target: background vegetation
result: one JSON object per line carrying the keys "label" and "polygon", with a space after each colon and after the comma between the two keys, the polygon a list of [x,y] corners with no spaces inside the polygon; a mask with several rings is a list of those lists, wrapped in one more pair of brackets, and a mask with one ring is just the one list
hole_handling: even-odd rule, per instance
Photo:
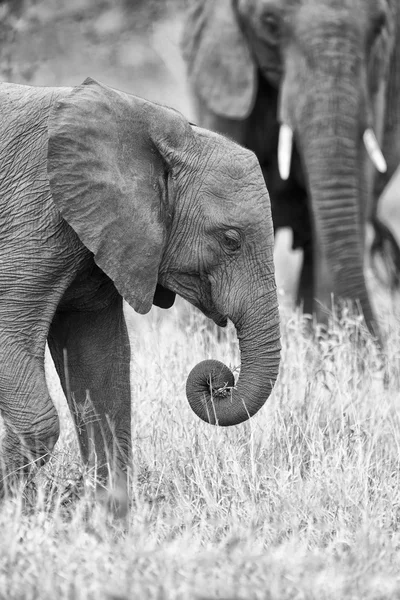
{"label": "background vegetation", "polygon": [[[282,365],[275,391],[262,411],[249,422],[228,430],[206,426],[191,413],[184,392],[186,376],[195,363],[206,358],[220,359],[237,369],[240,363],[235,333],[230,327],[217,339],[216,330],[202,315],[181,301],[167,313],[155,308],[144,318],[125,308],[132,345],[133,429],[132,506],[126,523],[109,522],[100,510],[90,508],[91,474],[83,472],[72,424],[51,360],[47,359],[48,382],[61,418],[62,434],[53,458],[36,476],[37,495],[28,487],[18,498],[8,499],[0,506],[0,598],[55,599],[228,599],[243,600],[400,598],[400,423],[399,414],[400,356],[399,298],[390,296],[369,277],[373,296],[388,343],[381,356],[356,319],[350,313],[316,344],[305,333],[304,320],[290,308],[290,290],[295,278],[299,256],[288,252],[289,234],[283,231],[276,255],[282,307]],[[76,85],[89,75],[114,86],[172,105],[192,117],[177,41],[180,29],[182,1],[168,1],[23,0],[0,3],[0,69],[2,79],[39,85]],[[398,190],[394,185],[387,215],[394,215]]]}

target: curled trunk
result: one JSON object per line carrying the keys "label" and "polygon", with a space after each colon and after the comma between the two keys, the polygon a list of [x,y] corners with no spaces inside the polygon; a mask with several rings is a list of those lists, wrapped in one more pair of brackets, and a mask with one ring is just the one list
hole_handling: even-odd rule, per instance
{"label": "curled trunk", "polygon": [[189,374],[186,388],[187,398],[194,412],[203,420],[209,423],[222,426],[236,425],[250,418],[261,408],[270,395],[278,374],[280,357],[280,340],[279,317],[275,289],[263,302],[259,301],[259,306],[250,308],[246,314],[235,323],[239,340],[241,356],[241,371],[239,379],[235,388],[233,374],[223,363],[211,360],[200,362]]}

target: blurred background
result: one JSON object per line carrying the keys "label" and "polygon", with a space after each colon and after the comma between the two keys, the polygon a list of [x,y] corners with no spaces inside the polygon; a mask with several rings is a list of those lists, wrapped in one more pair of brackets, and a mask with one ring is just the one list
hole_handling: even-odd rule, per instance
{"label": "blurred background", "polygon": [[61,86],[78,85],[88,76],[100,79],[107,84],[156,101],[172,105],[189,116],[191,112],[185,83],[184,66],[179,53],[178,43],[185,0],[68,0],[7,0],[0,3],[0,74],[2,80],[35,85]]}
{"label": "blurred background", "polygon": [[[186,82],[185,67],[179,49],[184,9],[188,0],[68,0],[0,0],[0,80],[26,84],[52,86],[72,86],[80,84],[88,75],[114,87],[174,107],[190,119],[195,119]],[[281,301],[291,303],[301,261],[301,251],[291,251],[291,230],[281,230],[276,241],[276,260],[277,280]],[[382,220],[395,225],[400,241],[400,175],[386,191],[380,205]]]}

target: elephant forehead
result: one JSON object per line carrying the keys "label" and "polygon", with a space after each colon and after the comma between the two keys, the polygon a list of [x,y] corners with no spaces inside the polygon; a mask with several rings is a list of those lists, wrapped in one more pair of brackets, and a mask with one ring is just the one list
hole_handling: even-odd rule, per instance
{"label": "elephant forehead", "polygon": [[352,29],[358,32],[362,29],[367,15],[368,7],[368,2],[357,0],[338,0],[333,3],[332,0],[303,0],[300,11],[296,13],[296,27],[297,31],[312,37],[314,31],[322,27],[330,26],[333,33],[336,32],[340,38],[340,33],[347,32]]}
{"label": "elephant forehead", "polygon": [[205,202],[205,208],[213,207],[217,212],[221,212],[221,218],[225,214],[227,218],[242,222],[246,221],[250,223],[257,222],[260,212],[264,215],[270,215],[270,201],[264,178],[257,159],[248,153],[243,155],[244,160],[223,156],[218,157],[208,162],[205,174],[201,177],[201,181],[197,187],[197,197]]}
{"label": "elephant forehead", "polygon": [[256,233],[269,227],[272,222],[271,210],[268,193],[265,187],[255,186],[250,182],[249,185],[231,186],[225,185],[222,181],[222,185],[208,185],[202,188],[197,196],[197,201],[201,203],[202,211],[206,223],[211,227],[218,226],[238,228],[250,232]]}
{"label": "elephant forehead", "polygon": [[221,172],[229,178],[239,181],[243,179],[243,183],[254,181],[258,179],[259,164],[257,159],[253,153],[246,150],[240,146],[227,145],[226,147],[222,147],[218,155],[218,161]]}
{"label": "elephant forehead", "polygon": [[238,174],[236,169],[233,175],[230,171],[221,169],[217,165],[209,166],[209,172],[203,179],[200,185],[196,187],[197,197],[205,199],[207,205],[214,204],[218,206],[223,210],[227,210],[232,215],[236,211],[241,217],[245,217],[241,214],[245,211],[250,220],[254,219],[253,210],[256,213],[262,210],[269,210],[270,204],[269,196],[261,170],[255,169]]}
{"label": "elephant forehead", "polygon": [[258,160],[253,152],[249,150],[232,140],[213,131],[200,128],[194,126],[193,128],[202,142],[196,147],[198,151],[201,147],[200,154],[200,165],[207,165],[207,170],[216,169],[221,176],[239,180],[250,175],[255,178],[255,172],[260,169]]}
{"label": "elephant forehead", "polygon": [[212,191],[214,195],[223,197],[234,202],[239,201],[242,203],[251,200],[255,195],[260,196],[267,193],[265,183],[260,166],[258,161],[253,153],[246,151],[240,147],[240,152],[219,152],[213,155],[213,160],[208,161],[203,181],[205,187]]}
{"label": "elephant forehead", "polygon": [[269,204],[269,198],[264,178],[258,161],[252,153],[244,153],[240,156],[221,156],[221,160],[216,163],[218,176],[213,181],[213,188],[222,186],[226,199],[242,208],[244,204],[248,205],[246,209],[251,210],[252,207],[257,207],[261,204],[265,203]]}
{"label": "elephant forehead", "polygon": [[225,137],[211,131],[197,128],[202,143],[196,146],[202,150],[196,155],[195,169],[191,171],[192,181],[196,190],[196,197],[205,201],[205,210],[212,208],[217,211],[226,211],[226,216],[241,223],[246,219],[249,223],[257,221],[257,214],[261,212],[269,218],[270,214],[270,206],[269,197],[259,162],[254,153]]}

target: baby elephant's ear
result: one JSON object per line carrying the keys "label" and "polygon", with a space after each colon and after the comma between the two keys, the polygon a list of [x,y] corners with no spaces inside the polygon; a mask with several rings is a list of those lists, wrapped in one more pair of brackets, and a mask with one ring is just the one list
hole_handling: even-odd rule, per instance
{"label": "baby elephant's ear", "polygon": [[[95,262],[113,281],[119,292],[138,313],[145,313],[150,310],[156,290],[159,268],[166,240],[166,216],[168,212],[165,180],[167,167],[162,152],[168,153],[169,133],[175,145],[179,134],[179,124],[184,121],[183,117],[171,110],[107,87],[89,79],[54,106],[49,122],[48,173],[53,200],[64,218],[76,232],[83,243],[94,255]],[[162,151],[158,148],[157,141],[152,138],[150,129],[162,138]]]}

